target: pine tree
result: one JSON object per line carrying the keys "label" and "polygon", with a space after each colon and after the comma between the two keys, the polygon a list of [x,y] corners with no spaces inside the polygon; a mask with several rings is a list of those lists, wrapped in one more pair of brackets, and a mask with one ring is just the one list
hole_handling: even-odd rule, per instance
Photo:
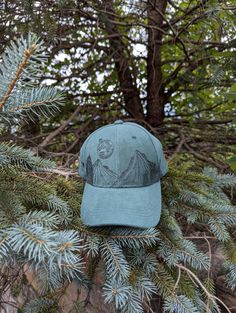
{"label": "pine tree", "polygon": [[[56,165],[51,161],[45,160],[22,148],[6,142],[0,144],[0,218],[0,261],[2,266],[29,264],[30,268],[36,270],[40,280],[44,282],[42,297],[31,301],[23,308],[24,312],[56,311],[55,302],[43,295],[49,290],[53,291],[65,281],[75,279],[88,286],[92,279],[96,265],[101,260],[104,266],[105,280],[102,288],[105,302],[111,303],[122,313],[141,313],[150,305],[153,294],[163,298],[163,308],[168,312],[220,312],[219,306],[225,306],[215,295],[214,281],[210,275],[210,258],[198,249],[193,238],[186,238],[184,234],[184,225],[192,225],[202,233],[202,239],[212,237],[223,249],[226,255],[225,270],[228,286],[234,289],[236,285],[236,244],[235,239],[236,211],[230,200],[229,188],[233,189],[236,183],[236,177],[231,174],[219,174],[214,168],[204,168],[202,172],[195,170],[193,164],[176,159],[169,162],[169,172],[162,180],[163,205],[160,223],[156,227],[143,230],[129,227],[87,227],[81,222],[78,208],[81,195],[73,186],[77,183],[58,178],[56,182],[50,182],[45,177]],[[17,127],[21,121],[42,114],[52,114],[63,101],[63,96],[56,89],[48,87],[38,87],[37,82],[44,59],[42,44],[35,35],[29,34],[27,40],[21,37],[7,49],[0,67],[0,113],[2,133],[6,127]],[[86,273],[82,255],[86,255],[90,263]],[[206,281],[199,280],[199,273],[205,273]],[[80,303],[77,307],[80,312],[84,311]]]}

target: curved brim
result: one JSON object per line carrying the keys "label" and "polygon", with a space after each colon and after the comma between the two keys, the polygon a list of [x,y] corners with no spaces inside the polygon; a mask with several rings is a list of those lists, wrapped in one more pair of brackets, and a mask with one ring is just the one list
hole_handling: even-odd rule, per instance
{"label": "curved brim", "polygon": [[146,228],[153,227],[157,225],[159,221],[161,212],[161,188],[160,181],[151,185],[142,187],[116,188],[110,188],[98,187],[85,183],[81,206],[81,218],[84,224],[90,226],[119,225]]}

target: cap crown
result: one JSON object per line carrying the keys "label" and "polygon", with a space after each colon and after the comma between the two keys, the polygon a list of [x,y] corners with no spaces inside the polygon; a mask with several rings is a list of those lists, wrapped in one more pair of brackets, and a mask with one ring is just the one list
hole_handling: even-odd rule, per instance
{"label": "cap crown", "polygon": [[91,185],[99,187],[111,188],[134,187],[140,187],[147,186],[159,181],[162,176],[166,174],[167,170],[167,164],[164,157],[162,146],[159,140],[155,137],[143,127],[138,124],[131,122],[125,122],[118,120],[113,123],[101,127],[89,135],[83,144],[80,151],[79,174]]}

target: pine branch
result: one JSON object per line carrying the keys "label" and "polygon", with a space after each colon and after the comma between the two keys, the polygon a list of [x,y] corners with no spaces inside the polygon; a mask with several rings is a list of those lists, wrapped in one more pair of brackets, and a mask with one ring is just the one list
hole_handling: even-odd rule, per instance
{"label": "pine branch", "polygon": [[157,261],[156,255],[157,254],[148,252],[144,247],[138,249],[134,248],[135,249],[130,249],[128,250],[126,255],[130,265],[132,266],[132,270],[133,272],[133,268],[137,268],[137,267],[143,271],[149,278],[157,269],[158,264]]}
{"label": "pine branch", "polygon": [[35,34],[29,33],[26,39],[22,36],[15,41],[11,41],[10,45],[6,49],[2,57],[2,61],[0,65],[0,118],[2,123],[19,123],[19,121],[27,117],[32,119],[36,116],[42,115],[47,117],[58,111],[60,106],[64,101],[63,93],[59,92],[56,88],[50,87],[38,87],[40,74],[46,61],[47,57],[44,51],[43,43]]}
{"label": "pine branch", "polygon": [[130,270],[129,264],[128,263],[124,255],[122,250],[118,244],[111,239],[104,239],[100,247],[100,251],[101,255],[105,262],[106,268],[106,273],[108,277],[113,277],[114,279],[121,280],[128,277]]}
{"label": "pine branch", "polygon": [[236,286],[236,267],[235,263],[232,263],[228,261],[226,261],[224,265],[226,270],[227,270],[226,279],[226,280],[228,287],[229,287],[233,290],[235,290]]}
{"label": "pine branch", "polygon": [[[42,290],[54,290],[63,285],[65,281],[71,281],[75,279],[82,283],[86,282],[86,278],[82,271],[84,263],[80,254],[83,247],[78,232],[66,229],[73,216],[73,211],[69,204],[60,196],[52,177],[45,172],[56,170],[54,162],[37,157],[30,151],[8,143],[0,143],[0,150],[0,264],[12,267],[17,265],[28,264],[30,270],[36,271]],[[42,42],[33,34],[29,33],[27,40],[21,37],[15,41],[12,41],[5,51],[0,66],[0,124],[17,124],[17,128],[21,120],[27,117],[32,119],[36,116],[42,115],[46,117],[58,110],[63,101],[63,95],[54,88],[38,86],[42,68],[46,60],[46,56],[43,51]],[[43,301],[36,301],[25,309],[37,311],[40,306],[48,309],[49,303]]]}
{"label": "pine branch", "polygon": [[161,263],[158,263],[156,270],[153,274],[152,276],[153,280],[157,286],[158,292],[164,299],[171,295],[173,291],[175,288],[175,283],[174,279],[170,273],[167,269],[165,265]]}
{"label": "pine branch", "polygon": [[104,302],[107,303],[112,303],[112,301],[115,305],[116,309],[118,309],[123,313],[142,313],[144,312],[140,297],[136,290],[126,281],[121,280],[121,281],[113,279],[108,279],[104,285],[103,288],[103,294],[105,298]]}
{"label": "pine branch", "polygon": [[51,299],[43,298],[36,298],[27,303],[27,304],[23,306],[23,312],[26,313],[30,313],[34,312],[35,313],[47,312],[52,312],[57,309],[58,309],[58,306],[55,300]]}
{"label": "pine branch", "polygon": [[100,250],[100,246],[102,241],[101,238],[98,237],[94,235],[95,236],[88,236],[87,234],[84,247],[84,250],[88,256],[94,257],[98,256]]}
{"label": "pine branch", "polygon": [[110,232],[109,237],[113,239],[114,242],[118,243],[122,246],[127,246],[131,248],[135,248],[138,249],[142,247],[143,245],[148,246],[150,246],[156,244],[159,239],[158,237],[159,233],[156,229],[152,228],[149,228],[144,230],[128,228],[124,228],[124,229],[117,227]]}
{"label": "pine branch", "polygon": [[165,299],[164,306],[163,305],[164,310],[166,310],[171,313],[179,312],[184,313],[200,313],[200,312],[194,305],[190,299],[183,295],[173,295]]}
{"label": "pine branch", "polygon": [[[16,69],[14,75],[12,79],[9,83],[8,87],[5,93],[0,100],[0,110],[1,112],[3,108],[10,96],[15,86],[24,70],[26,66],[29,61],[29,59],[35,51],[37,47],[36,43],[32,42],[29,46],[29,47],[25,49],[21,58],[22,58],[22,60]],[[6,63],[10,64],[9,63],[10,60],[6,60],[6,56],[5,55],[5,60],[3,55],[3,57],[3,64]],[[7,51],[10,52],[11,55],[12,53],[12,49],[11,51]],[[2,70],[2,66],[0,69],[1,70]]]}
{"label": "pine branch", "polygon": [[43,211],[39,210],[40,211],[31,211],[26,214],[22,215],[19,219],[19,223],[22,224],[37,224],[43,227],[50,228],[56,228],[61,223],[60,218],[60,216],[52,212]]}
{"label": "pine branch", "polygon": [[116,308],[123,308],[127,302],[131,293],[132,288],[131,287],[128,283],[123,281],[119,281],[114,279],[107,279],[103,286],[103,294],[105,298],[104,302],[107,303],[115,303]]}
{"label": "pine branch", "polygon": [[9,255],[9,251],[11,250],[10,246],[8,242],[9,237],[8,234],[6,234],[4,230],[1,229],[0,232],[0,261],[2,264],[2,260],[7,258]]}
{"label": "pine branch", "polygon": [[42,261],[54,253],[53,249],[55,245],[55,240],[56,232],[45,228],[37,224],[26,224],[23,223],[19,224],[15,224],[6,230],[9,237],[9,243],[14,249],[18,253],[23,253],[27,259],[34,259],[37,261]]}
{"label": "pine branch", "polygon": [[5,170],[10,169],[14,171],[18,170],[19,171],[47,171],[52,168],[52,169],[55,168],[55,163],[49,160],[45,160],[37,156],[36,156],[30,151],[17,146],[6,143],[1,143],[0,146],[0,156],[1,154],[0,163],[0,167]]}
{"label": "pine branch", "polygon": [[148,302],[154,294],[157,294],[157,288],[153,281],[149,278],[144,275],[140,275],[137,279],[133,287],[141,299],[141,303],[142,302],[146,299]]}

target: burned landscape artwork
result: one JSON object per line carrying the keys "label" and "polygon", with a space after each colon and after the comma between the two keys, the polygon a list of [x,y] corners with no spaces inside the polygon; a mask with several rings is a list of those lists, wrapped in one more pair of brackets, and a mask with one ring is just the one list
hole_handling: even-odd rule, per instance
{"label": "burned landscape artwork", "polygon": [[110,187],[124,187],[141,186],[145,186],[150,185],[160,180],[160,170],[159,165],[147,159],[146,154],[138,150],[136,150],[134,154],[131,158],[127,167],[124,171],[118,174],[113,171],[107,166],[102,164],[102,161],[98,158],[93,164],[90,155],[87,157],[86,164],[86,181],[90,184],[95,186]]}

